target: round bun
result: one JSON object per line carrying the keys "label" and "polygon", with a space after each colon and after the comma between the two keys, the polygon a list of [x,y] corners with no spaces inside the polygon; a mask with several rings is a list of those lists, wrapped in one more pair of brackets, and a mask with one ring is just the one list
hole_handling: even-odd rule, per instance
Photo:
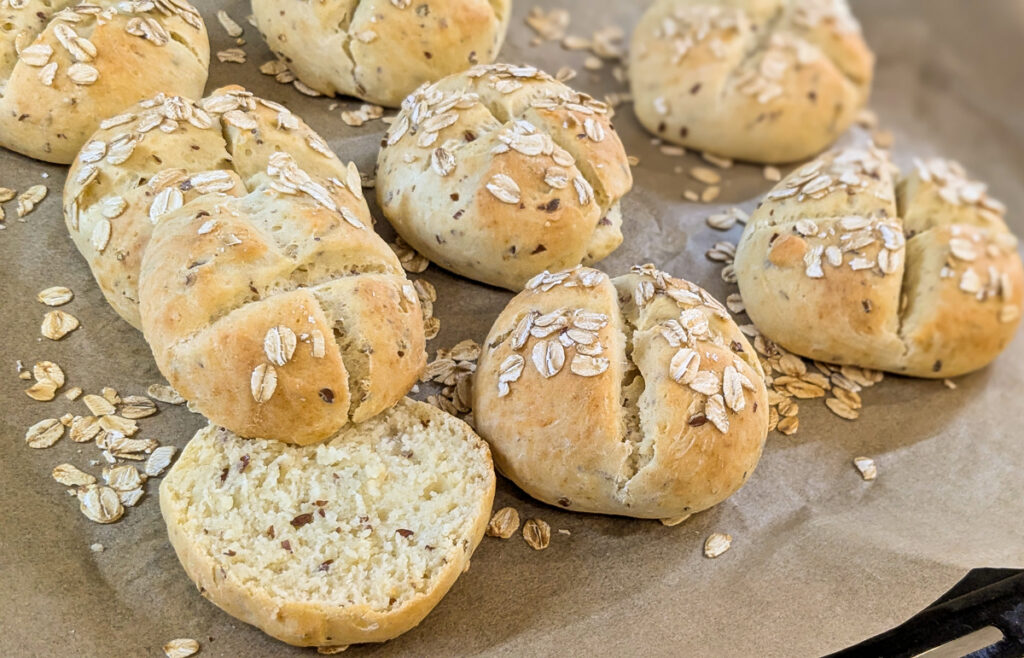
{"label": "round bun", "polygon": [[369,422],[348,427],[325,444],[303,447],[259,439],[245,440],[213,425],[197,432],[160,486],[160,506],[176,555],[203,596],[228,613],[282,641],[299,646],[342,647],[349,644],[387,641],[416,626],[437,604],[466,568],[486,529],[496,482],[487,447],[466,424],[426,404],[406,400]]}
{"label": "round bun", "polygon": [[139,267],[154,225],[162,214],[211,191],[240,196],[246,193],[246,180],[265,169],[271,154],[280,150],[292,156],[301,168],[352,183],[359,212],[365,207],[354,164],[343,165],[320,136],[281,104],[255,97],[238,85],[220,88],[199,102],[184,97],[159,94],[98,123],[99,127],[72,163],[63,192],[64,217],[72,239],[89,264],[103,294],[114,309],[133,326],[140,329],[138,286]]}
{"label": "round bun", "polygon": [[875,61],[845,0],[657,0],[644,14],[633,33],[629,67],[635,110],[641,123],[660,138],[695,149],[749,161],[779,163],[807,159],[828,147],[850,126],[869,94]]}
{"label": "round bun", "polygon": [[535,277],[505,308],[489,332],[474,380],[474,413],[477,430],[490,443],[497,468],[532,497],[570,510],[648,518],[676,518],[702,511],[726,499],[743,485],[758,463],[767,433],[769,412],[762,368],[754,351],[724,308],[703,289],[646,265],[614,279],[596,270],[583,268]]}
{"label": "round bun", "polygon": [[185,0],[150,2],[120,2],[105,0],[79,3],[67,0],[14,0],[0,3],[0,114],[0,145],[37,159],[63,164],[70,163],[104,117],[108,117],[141,100],[162,92],[198,97],[202,94],[208,75],[209,49],[207,31],[198,11]]}
{"label": "round bun", "polygon": [[239,87],[227,87],[196,103],[179,97],[158,97],[110,120],[85,146],[70,171],[64,199],[67,225],[108,299],[123,317],[142,328],[159,367],[172,386],[210,420],[244,436],[258,436],[305,444],[325,439],[350,420],[364,420],[392,405],[412,387],[425,363],[423,324],[417,296],[390,247],[374,232],[355,166],[342,164],[322,139],[284,107],[255,97]]}
{"label": "round bun", "polygon": [[406,96],[420,85],[469,68],[494,61],[504,39],[512,0],[434,0],[428,3],[409,0],[336,0],[282,3],[278,0],[253,0],[252,9],[259,29],[270,48],[308,86],[326,95],[350,95],[385,106],[397,107]]}
{"label": "round bun", "polygon": [[607,106],[529,66],[494,65],[477,67],[423,87],[408,97],[387,134],[378,157],[377,194],[384,214],[404,240],[437,265],[478,281],[518,291],[535,274],[601,260],[622,242],[619,201],[631,188],[632,178],[624,148],[612,126]]}
{"label": "round bun", "polygon": [[778,184],[751,216],[736,252],[735,267],[746,311],[762,334],[794,353],[822,361],[866,367],[919,377],[951,377],[981,368],[993,360],[1009,343],[1017,328],[1024,289],[1024,275],[1016,241],[1003,220],[1004,206],[987,195],[985,184],[968,180],[960,164],[940,159],[918,162],[909,176],[897,181],[886,153],[872,147],[831,152],[798,169]]}

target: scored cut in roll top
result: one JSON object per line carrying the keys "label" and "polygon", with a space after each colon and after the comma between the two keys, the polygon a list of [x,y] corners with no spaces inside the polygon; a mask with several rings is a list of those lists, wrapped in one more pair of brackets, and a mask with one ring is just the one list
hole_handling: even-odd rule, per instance
{"label": "scored cut in roll top", "polygon": [[738,246],[734,264],[746,311],[763,335],[796,354],[828,362],[859,366],[913,376],[941,378],[959,375],[986,366],[1009,344],[1019,323],[1024,289],[1024,275],[1015,237],[1004,222],[1005,207],[987,194],[986,184],[968,179],[961,165],[939,158],[918,162],[908,176],[901,176],[885,152],[873,147],[852,147],[826,154],[791,173],[772,190],[751,216]]}
{"label": "scored cut in roll top", "polygon": [[643,126],[663,140],[726,157],[769,163],[790,162],[809,158],[831,145],[851,124],[868,99],[875,61],[846,0],[659,0],[649,6],[635,28],[630,49],[629,76],[637,117]]}
{"label": "scored cut in roll top", "polygon": [[758,357],[722,305],[699,287],[646,265],[615,279],[588,267],[537,276],[507,306],[495,322],[484,345],[474,384],[474,413],[477,430],[490,443],[498,469],[536,499],[574,511],[667,519],[697,513],[726,499],[750,477],[760,457],[768,426],[767,394]]}
{"label": "scored cut in roll top", "polygon": [[201,414],[239,434],[306,443],[324,440],[350,420],[362,421],[390,406],[411,388],[425,364],[423,323],[417,295],[389,246],[374,232],[356,167],[342,164],[324,141],[284,107],[255,97],[239,87],[227,87],[198,102],[178,97],[158,97],[111,119],[81,151],[64,190],[67,226],[111,303],[127,319],[140,323],[163,375]]}
{"label": "scored cut in roll top", "polygon": [[377,195],[383,213],[406,242],[439,266],[478,281],[516,290],[537,273],[600,261],[622,243],[620,200],[633,186],[627,155],[612,125],[608,105],[572,89],[534,67],[498,64],[477,67],[422,87],[408,97],[383,141],[378,158]]}

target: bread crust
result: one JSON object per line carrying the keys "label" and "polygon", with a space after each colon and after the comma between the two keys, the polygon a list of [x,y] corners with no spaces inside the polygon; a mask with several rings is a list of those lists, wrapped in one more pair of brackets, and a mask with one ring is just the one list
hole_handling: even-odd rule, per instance
{"label": "bread crust", "polygon": [[[749,478],[760,457],[768,426],[768,405],[761,367],[752,348],[724,310],[706,291],[646,266],[614,280],[595,270],[577,269],[553,286],[541,276],[512,300],[493,325],[485,344],[474,380],[474,415],[478,431],[491,445],[497,468],[534,498],[569,510],[650,518],[672,518],[699,512],[725,500]],[[580,344],[565,348],[564,364],[549,377],[534,362],[533,354],[544,341],[569,342],[564,336],[577,327],[575,318],[553,333],[519,339],[521,327],[551,314],[581,318],[581,313],[605,315],[608,322],[595,331],[594,343],[601,345],[607,369],[592,376],[577,374]],[[698,354],[700,377],[714,383],[715,393],[701,393],[673,378],[671,368],[675,355],[687,346]],[[747,381],[740,410],[724,409],[714,423],[707,412],[708,398],[716,394],[720,402],[725,369]],[[681,320],[689,325],[689,340],[669,340],[667,328]],[[506,363],[522,356],[521,374],[511,382],[503,377]]]}
{"label": "bread crust", "polygon": [[[200,97],[208,79],[209,47],[207,31],[198,11],[185,1],[162,5],[168,12],[153,8],[143,11],[109,0],[92,3],[102,8],[103,20],[97,20],[93,8],[64,0],[55,1],[31,0],[16,10],[8,3],[0,12],[0,23],[13,24],[20,29],[0,31],[0,76],[0,82],[7,80],[0,97],[0,145],[39,160],[64,164],[72,162],[86,140],[95,132],[100,121],[143,99],[161,92]],[[72,72],[78,75],[89,66],[97,73],[95,81],[85,84],[73,81]],[[75,34],[92,44],[83,51],[75,49],[75,42],[63,33]],[[41,53],[37,58],[18,56],[14,49],[16,42],[25,51]],[[57,67],[50,84],[45,66]],[[61,19],[69,14],[80,19],[74,22]],[[142,36],[142,20],[149,37]],[[89,48],[94,48],[97,54],[89,57]]]}
{"label": "bread crust", "polygon": [[[225,560],[214,555],[189,535],[182,521],[185,514],[184,501],[175,489],[177,482],[176,470],[190,468],[190,452],[187,446],[175,466],[160,486],[160,504],[170,541],[182,565],[203,596],[229,614],[260,629],[278,640],[297,646],[341,646],[360,643],[387,641],[417,626],[439,602],[469,565],[472,554],[484,535],[489,519],[494,493],[495,482],[492,470],[487,492],[479,501],[464,533],[466,542],[441,571],[428,591],[419,593],[393,610],[379,611],[367,605],[337,606],[315,601],[289,600],[273,594],[268,587],[254,587],[242,582],[235,572],[225,567]],[[388,414],[411,414],[425,423],[436,423],[441,419],[458,427],[486,460],[488,469],[492,468],[487,446],[465,424],[428,405],[406,399],[398,403]],[[216,428],[209,426],[199,434],[217,432]],[[352,425],[343,431],[358,432],[360,426]]]}
{"label": "bread crust", "polygon": [[575,91],[532,67],[480,66],[424,87],[409,97],[384,141],[378,159],[377,194],[382,211],[405,241],[439,266],[478,281],[515,290],[543,270],[555,271],[603,259],[621,243],[619,201],[631,188],[632,178],[625,152],[611,124],[605,105]]}
{"label": "bread crust", "polygon": [[887,154],[876,149],[853,148],[826,154],[782,180],[751,216],[737,250],[734,264],[747,313],[765,336],[793,353],[819,360],[883,370],[919,377],[948,378],[986,366],[1008,345],[1018,327],[1024,277],[1015,239],[1002,219],[1002,205],[987,196],[984,185],[967,179],[960,165],[939,159],[919,163],[908,177],[896,181]]}
{"label": "bread crust", "polygon": [[511,0],[446,0],[418,5],[404,0],[332,0],[328,2],[282,4],[276,0],[253,0],[252,7],[259,29],[273,52],[308,86],[326,95],[352,95],[387,107],[397,107],[405,97],[420,85],[495,59],[505,37],[511,8]]}
{"label": "bread crust", "polygon": [[849,127],[869,96],[874,59],[845,0],[658,0],[645,12],[634,30],[630,55],[630,78],[637,118],[649,131],[668,141],[724,156],[757,162],[784,163],[808,158],[828,147]]}
{"label": "bread crust", "polygon": [[[420,304],[394,253],[374,231],[357,170],[339,161],[321,138],[285,108],[233,86],[220,89],[201,101],[162,96],[143,102],[110,121],[88,142],[72,167],[64,193],[65,223],[108,300],[125,319],[143,330],[163,375],[209,419],[244,436],[261,436],[306,444],[325,439],[350,420],[367,419],[400,399],[416,381],[426,361]],[[288,355],[272,361],[265,343],[272,331],[284,331]],[[273,386],[258,395],[253,379],[259,369],[272,371]],[[159,129],[171,122],[175,130]]]}

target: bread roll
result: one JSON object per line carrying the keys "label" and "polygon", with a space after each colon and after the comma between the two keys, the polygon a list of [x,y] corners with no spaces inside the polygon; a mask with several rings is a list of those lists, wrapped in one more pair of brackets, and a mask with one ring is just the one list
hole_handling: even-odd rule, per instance
{"label": "bread roll", "polygon": [[248,179],[266,168],[270,154],[281,150],[292,156],[301,168],[350,183],[353,196],[348,202],[361,213],[366,209],[354,164],[343,165],[323,139],[283,105],[256,97],[237,85],[218,89],[199,102],[184,97],[159,94],[100,122],[100,127],[72,163],[64,189],[64,216],[72,239],[89,264],[103,294],[114,309],[133,326],[141,328],[138,307],[138,275],[142,257],[156,221],[165,213],[211,191],[243,197]]}
{"label": "bread roll", "polygon": [[848,128],[868,97],[875,61],[845,0],[656,0],[645,13],[633,32],[629,68],[635,110],[642,125],[662,139],[692,148],[743,160],[779,163],[806,159],[828,147]]}
{"label": "bread roll", "polygon": [[793,172],[773,189],[750,218],[737,250],[734,264],[747,313],[765,336],[801,356],[921,377],[951,377],[984,367],[1011,341],[1019,322],[1024,276],[1016,240],[1003,221],[1004,206],[987,195],[985,184],[968,180],[961,165],[940,158],[918,163],[910,175],[898,180],[886,153],[872,147],[831,152]]}
{"label": "bread roll", "polygon": [[474,413],[477,430],[490,443],[497,468],[534,498],[569,510],[650,518],[675,518],[705,510],[730,496],[749,478],[759,459],[767,433],[769,410],[761,366],[755,352],[723,307],[703,289],[646,265],[614,279],[596,270],[584,268],[537,276],[503,310],[488,335],[474,379]]}
{"label": "bread roll", "polygon": [[504,39],[511,7],[511,0],[433,0],[427,3],[408,0],[335,0],[283,3],[278,0],[253,0],[252,7],[257,24],[271,50],[308,86],[326,95],[349,95],[389,107],[397,107],[407,95],[420,85],[469,68],[494,61]]}
{"label": "bread roll", "polygon": [[607,106],[529,66],[492,65],[478,67],[420,88],[403,103],[403,108],[389,130],[378,157],[377,194],[382,210],[399,234],[418,251],[438,265],[472,279],[515,290],[539,272],[595,262],[610,254],[622,241],[619,201],[631,188],[632,179],[625,151],[611,124]]}
{"label": "bread roll", "polygon": [[348,427],[323,445],[300,447],[262,439],[245,440],[212,425],[196,433],[160,486],[160,506],[172,544],[185,570],[203,596],[228,613],[291,645],[332,647],[389,640],[419,624],[469,566],[470,557],[483,536],[493,501],[495,479],[487,447],[464,423],[427,404],[405,400],[375,419]]}
{"label": "bread roll", "polygon": [[425,363],[423,325],[417,297],[393,252],[374,231],[356,167],[343,165],[319,137],[283,106],[256,98],[239,87],[227,87],[198,102],[162,95],[110,120],[85,147],[71,170],[64,194],[67,225],[111,304],[129,321],[142,327],[164,377],[212,421],[244,436],[260,436],[305,444],[325,439],[350,420],[364,420],[393,404],[412,387]]}
{"label": "bread roll", "polygon": [[185,0],[159,0],[155,2],[124,2],[101,0],[80,3],[68,0],[10,0],[0,4],[0,118],[0,145],[37,159],[64,164],[71,162],[102,119],[159,92],[199,97],[206,84],[209,60],[208,34],[198,11]]}

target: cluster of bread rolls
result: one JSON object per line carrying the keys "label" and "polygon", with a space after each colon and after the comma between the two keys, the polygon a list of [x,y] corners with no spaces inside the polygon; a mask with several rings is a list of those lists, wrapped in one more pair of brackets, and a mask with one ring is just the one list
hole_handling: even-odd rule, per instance
{"label": "cluster of bread rolls", "polygon": [[[607,105],[529,65],[494,64],[509,22],[510,0],[253,2],[253,18],[274,54],[311,90],[401,107],[380,143],[376,189],[382,213],[405,241],[437,265],[473,280],[518,292],[495,320],[482,349],[472,391],[478,437],[467,424],[431,406],[405,399],[425,367],[424,331],[418,294],[391,248],[375,233],[359,171],[285,106],[231,85],[202,98],[209,59],[207,32],[198,11],[184,0],[0,0],[0,145],[36,158],[70,164],[63,200],[66,226],[113,310],[145,335],[161,373],[211,424],[194,436],[161,486],[161,507],[175,551],[202,593],[222,609],[288,643],[334,651],[351,643],[386,641],[418,624],[454,583],[482,538],[494,496],[494,465],[530,496],[566,510],[677,522],[725,500],[748,480],[758,463],[769,428],[768,394],[760,360],[726,309],[701,287],[645,264],[615,278],[591,268],[624,241],[622,201],[633,185],[630,166]],[[948,377],[986,366],[1010,342],[1019,324],[1024,271],[1002,207],[954,161],[928,159],[902,178],[884,151],[871,147],[834,150],[794,169],[750,215],[734,264],[747,312],[764,335],[797,355],[923,377]],[[875,61],[845,0],[655,0],[635,27],[629,65],[636,117],[657,138],[721,156],[782,164],[813,157],[837,141],[867,102]]]}

